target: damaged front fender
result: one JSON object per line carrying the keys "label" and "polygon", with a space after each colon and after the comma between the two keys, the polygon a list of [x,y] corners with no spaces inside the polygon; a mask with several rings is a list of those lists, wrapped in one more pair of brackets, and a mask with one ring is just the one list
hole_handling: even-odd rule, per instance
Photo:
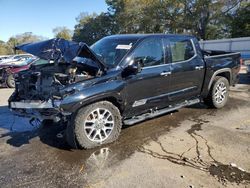
{"label": "damaged front fender", "polygon": [[78,109],[91,103],[94,102],[107,99],[111,99],[111,98],[117,102],[121,108],[124,103],[123,99],[122,92],[121,92],[124,87],[125,82],[122,80],[117,79],[119,80],[114,80],[107,82],[100,83],[83,89],[73,94],[67,96],[61,101],[60,105],[60,109],[65,112],[73,113],[77,111]]}

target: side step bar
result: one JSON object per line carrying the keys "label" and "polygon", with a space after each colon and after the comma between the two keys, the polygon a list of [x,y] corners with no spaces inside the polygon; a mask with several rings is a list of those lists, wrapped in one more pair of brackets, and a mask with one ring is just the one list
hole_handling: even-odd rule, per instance
{"label": "side step bar", "polygon": [[177,110],[183,107],[192,105],[196,104],[200,102],[200,99],[196,98],[198,99],[188,100],[186,101],[172,106],[170,105],[169,107],[162,109],[153,111],[153,112],[148,113],[137,116],[134,117],[130,119],[126,119],[123,121],[125,125],[132,125],[138,123],[142,121],[156,117],[170,112],[173,111]]}

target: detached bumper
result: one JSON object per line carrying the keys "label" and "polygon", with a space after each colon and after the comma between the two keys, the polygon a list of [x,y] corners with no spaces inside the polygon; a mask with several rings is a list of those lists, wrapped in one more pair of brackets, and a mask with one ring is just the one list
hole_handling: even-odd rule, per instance
{"label": "detached bumper", "polygon": [[10,108],[13,109],[13,108],[16,109],[45,109],[43,108],[49,109],[54,108],[54,107],[51,102],[42,102],[36,101],[38,102],[31,101],[33,102],[26,101],[22,101],[24,102],[10,102]]}
{"label": "detached bumper", "polygon": [[41,120],[46,119],[51,119],[55,121],[57,121],[60,119],[61,115],[61,113],[58,106],[60,105],[60,101],[54,102],[50,101],[52,100],[46,101],[35,101],[24,100],[20,101],[9,101],[9,107],[12,112],[16,115],[19,116],[32,118],[35,117]]}

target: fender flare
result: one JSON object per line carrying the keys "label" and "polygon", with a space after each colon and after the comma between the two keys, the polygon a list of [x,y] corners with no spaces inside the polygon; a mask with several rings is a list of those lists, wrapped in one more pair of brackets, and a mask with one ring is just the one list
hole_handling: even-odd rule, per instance
{"label": "fender flare", "polygon": [[209,91],[211,87],[215,77],[219,74],[222,73],[229,73],[230,74],[230,78],[229,83],[232,83],[232,70],[229,68],[222,68],[224,69],[220,69],[214,72],[210,80],[208,87],[208,91]]}
{"label": "fender flare", "polygon": [[[119,109],[122,108],[123,108],[123,104],[124,102],[121,96],[115,94],[115,95],[111,93],[107,93],[103,94],[99,94],[89,98],[81,100],[79,103],[78,107],[82,107],[96,102],[110,99],[114,99],[119,105]],[[114,103],[111,101],[110,101],[110,102]]]}
{"label": "fender flare", "polygon": [[[118,95],[116,95],[113,93],[102,93],[89,97],[85,98],[78,101],[76,101],[76,103],[68,108],[67,108],[66,112],[67,111],[71,113],[78,111],[81,108],[87,105],[100,101],[105,100],[114,99],[119,106],[116,106],[121,110],[123,110],[124,106],[124,102],[122,96]],[[113,101],[109,101],[112,102],[113,104]],[[114,105],[116,105],[115,103]]]}

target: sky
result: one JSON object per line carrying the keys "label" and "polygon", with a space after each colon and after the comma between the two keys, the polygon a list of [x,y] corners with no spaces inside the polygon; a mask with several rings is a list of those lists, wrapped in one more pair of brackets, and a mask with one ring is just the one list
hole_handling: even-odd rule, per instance
{"label": "sky", "polygon": [[49,38],[53,38],[53,34],[52,30],[56,27],[61,26],[65,26],[72,30],[73,30],[76,23],[76,17],[82,12],[94,13],[99,13],[107,11],[107,6],[104,0],[0,0],[0,40],[6,41],[12,36],[26,32],[32,32],[33,34],[43,36]]}

